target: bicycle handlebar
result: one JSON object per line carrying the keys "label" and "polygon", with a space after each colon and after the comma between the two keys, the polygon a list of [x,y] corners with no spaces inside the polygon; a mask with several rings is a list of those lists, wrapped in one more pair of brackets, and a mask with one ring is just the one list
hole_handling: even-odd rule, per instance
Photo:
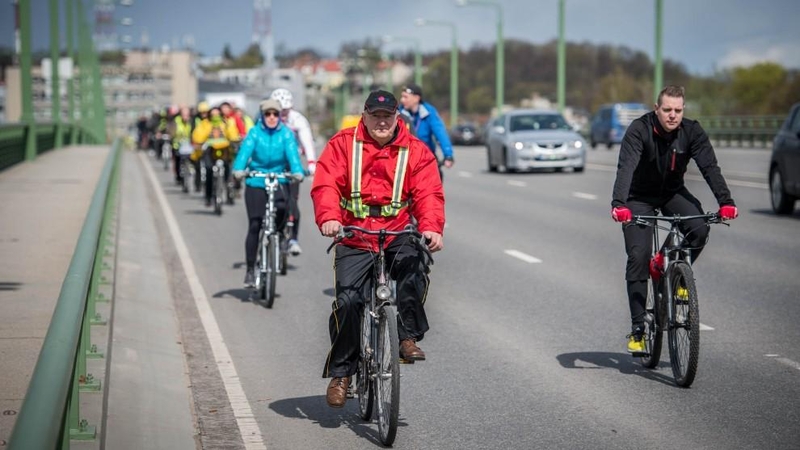
{"label": "bicycle handlebar", "polygon": [[267,172],[255,171],[245,170],[245,178],[266,178],[282,180],[290,180],[293,182],[299,182],[303,180],[300,179],[290,172],[277,173],[271,172]]}
{"label": "bicycle handlebar", "polygon": [[354,236],[354,231],[365,234],[376,235],[381,235],[381,234],[394,236],[405,235],[409,235],[413,237],[415,242],[427,255],[431,262],[433,261],[432,254],[426,244],[431,241],[423,236],[413,224],[408,224],[403,230],[397,231],[392,231],[384,229],[378,230],[371,230],[356,226],[350,225],[341,227],[327,251],[329,253],[331,249],[343,240]]}
{"label": "bicycle handlebar", "polygon": [[639,225],[651,225],[648,220],[662,221],[671,223],[672,224],[689,220],[700,219],[705,219],[707,223],[714,224],[722,223],[721,224],[730,225],[727,223],[723,222],[718,213],[714,212],[715,213],[709,213],[697,215],[682,216],[678,215],[666,216],[636,215],[632,215],[632,223]]}

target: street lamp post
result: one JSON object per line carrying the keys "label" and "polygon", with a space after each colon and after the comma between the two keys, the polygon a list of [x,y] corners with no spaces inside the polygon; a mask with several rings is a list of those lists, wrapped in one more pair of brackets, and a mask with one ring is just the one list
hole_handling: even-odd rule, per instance
{"label": "street lamp post", "polygon": [[565,0],[559,0],[559,14],[558,37],[558,51],[557,74],[557,98],[559,111],[563,114],[565,106],[565,61],[566,57],[565,36]]}
{"label": "street lamp post", "polygon": [[657,103],[659,93],[661,89],[663,81],[662,48],[662,24],[663,2],[662,0],[655,0],[655,58],[654,81],[654,102]]}
{"label": "street lamp post", "polygon": [[414,44],[414,83],[422,87],[422,61],[421,57],[420,44],[418,39],[409,37],[401,37],[388,35],[383,37],[383,43],[396,42],[410,42]]}
{"label": "street lamp post", "polygon": [[480,5],[493,7],[497,7],[497,32],[496,55],[496,106],[498,114],[500,113],[504,104],[504,49],[503,26],[503,12],[502,5],[498,2],[486,0],[456,0],[456,5],[461,6]]}
{"label": "street lamp post", "polygon": [[451,71],[450,76],[450,103],[451,107],[450,116],[450,123],[451,127],[455,127],[458,123],[458,58],[457,31],[455,23],[446,21],[427,20],[420,18],[415,21],[418,26],[424,26],[428,25],[435,26],[445,26],[450,28],[452,33],[451,60],[450,66]]}
{"label": "street lamp post", "polygon": [[50,0],[50,37],[51,69],[51,102],[52,110],[51,114],[54,125],[54,132],[55,136],[54,143],[54,148],[60,148],[62,144],[61,109],[60,102],[60,83],[59,68],[60,52],[59,25],[59,0]]}

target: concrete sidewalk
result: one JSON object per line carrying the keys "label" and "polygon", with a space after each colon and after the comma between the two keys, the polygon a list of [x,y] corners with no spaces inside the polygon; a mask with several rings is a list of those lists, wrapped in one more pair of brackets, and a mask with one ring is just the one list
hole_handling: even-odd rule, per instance
{"label": "concrete sidewalk", "polygon": [[[81,393],[81,417],[97,428],[97,438],[91,441],[72,441],[72,447],[78,449],[117,448],[180,449],[196,448],[196,430],[192,412],[191,395],[177,320],[141,166],[132,152],[122,151],[115,274],[112,303],[97,308],[109,325],[92,327],[92,342],[106,358],[87,361],[87,370],[102,382],[102,392]],[[109,146],[78,146],[49,152],[30,162],[23,163],[0,172],[0,375],[0,447],[6,446],[29,383],[100,174],[110,152]]]}

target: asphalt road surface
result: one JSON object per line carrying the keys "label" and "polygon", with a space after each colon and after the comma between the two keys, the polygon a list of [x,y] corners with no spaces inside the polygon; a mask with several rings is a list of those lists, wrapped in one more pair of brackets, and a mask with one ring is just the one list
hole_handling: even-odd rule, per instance
{"label": "asphalt road surface", "polygon": [[[800,438],[800,257],[800,213],[781,218],[771,213],[765,175],[770,152],[763,150],[718,149],[717,154],[741,214],[729,227],[714,225],[707,248],[695,267],[702,327],[698,376],[690,390],[674,386],[665,343],[661,366],[654,370],[645,369],[624,351],[630,324],[624,281],[625,256],[620,226],[610,219],[610,196],[615,173],[616,149],[591,149],[585,173],[487,174],[485,147],[456,147],[456,165],[445,173],[447,222],[444,251],[437,253],[426,308],[432,328],[421,343],[428,361],[402,366],[400,425],[394,449],[636,449],[640,448],[751,449],[797,449]],[[329,242],[314,226],[308,179],[301,187],[303,255],[291,259],[289,274],[278,279],[275,307],[268,310],[250,299],[250,291],[243,289],[246,213],[241,200],[218,217],[203,205],[199,194],[182,194],[155,160],[144,158],[154,169],[177,224],[221,334],[213,339],[224,341],[244,397],[235,399],[237,409],[249,407],[255,421],[245,428],[269,449],[368,449],[379,447],[376,424],[360,421],[355,400],[338,410],[327,407],[324,397],[327,380],[320,377],[329,345],[328,320],[333,291],[332,258],[324,252]],[[222,391],[202,382],[201,371],[213,379],[215,358],[194,353],[189,356],[197,414],[210,425],[214,402],[224,403]],[[697,176],[688,176],[687,185],[709,211],[718,209],[707,185]],[[178,263],[172,265],[176,302],[193,297]],[[182,328],[202,341],[199,322],[188,320]],[[222,424],[220,433],[239,432]],[[166,236],[165,247],[175,244]]]}

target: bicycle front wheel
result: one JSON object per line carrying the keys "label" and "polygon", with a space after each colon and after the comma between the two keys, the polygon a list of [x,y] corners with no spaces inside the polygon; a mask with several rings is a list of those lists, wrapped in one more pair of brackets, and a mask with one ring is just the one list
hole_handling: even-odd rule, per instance
{"label": "bicycle front wheel", "polygon": [[356,383],[356,393],[358,397],[359,409],[359,415],[363,420],[368,421],[371,419],[373,410],[373,398],[374,392],[371,374],[371,370],[373,358],[372,337],[373,322],[369,307],[365,306],[362,313],[361,325],[360,350]]}
{"label": "bicycle front wheel", "polygon": [[267,257],[266,264],[266,273],[264,282],[265,306],[271,309],[274,303],[277,277],[278,267],[278,237],[275,233],[268,237]]}
{"label": "bicycle front wheel", "polygon": [[381,442],[387,446],[392,445],[396,435],[399,413],[400,385],[399,360],[399,341],[397,327],[397,314],[394,306],[386,305],[381,308],[379,316],[378,337],[378,346],[376,350],[377,366],[377,373],[375,379],[375,388],[377,404],[378,427]]}
{"label": "bicycle front wheel", "polygon": [[668,280],[669,288],[667,292],[669,296],[670,320],[668,332],[670,357],[675,383],[682,387],[689,387],[694,380],[697,370],[699,355],[700,336],[699,329],[699,313],[698,298],[692,269],[688,264],[680,262],[675,264],[670,272]]}
{"label": "bicycle front wheel", "polygon": [[648,296],[646,301],[645,342],[646,355],[641,358],[642,365],[647,368],[655,368],[659,365],[662,350],[664,318],[666,314],[663,297],[659,291],[659,285],[650,280],[648,283]]}

